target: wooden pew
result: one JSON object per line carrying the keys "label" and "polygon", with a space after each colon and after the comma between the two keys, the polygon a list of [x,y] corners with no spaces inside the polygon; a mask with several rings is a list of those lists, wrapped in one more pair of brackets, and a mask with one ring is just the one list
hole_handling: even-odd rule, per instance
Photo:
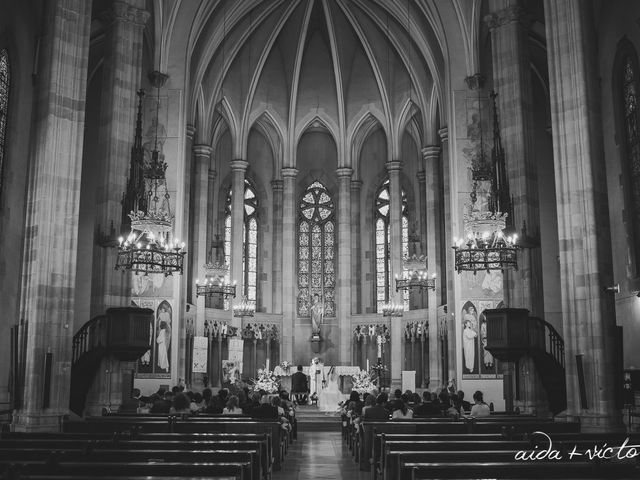
{"label": "wooden pew", "polygon": [[463,462],[403,463],[402,468],[408,471],[408,477],[412,480],[437,478],[441,479],[456,478],[461,479],[476,478],[480,475],[484,478],[531,479],[531,478],[556,479],[619,478],[638,478],[640,472],[633,463],[587,462],[562,462],[558,461],[517,463],[511,462],[486,462]]}
{"label": "wooden pew", "polygon": [[68,422],[64,424],[64,432],[75,433],[90,432],[115,433],[136,429],[143,433],[265,433],[270,435],[273,470],[280,470],[284,454],[284,442],[280,423],[276,421],[259,421],[246,417],[238,417],[233,419],[223,418],[189,417],[182,419],[172,416],[160,417],[163,419],[149,418],[141,415],[127,418],[118,416],[108,417],[89,417],[86,421]]}
{"label": "wooden pew", "polygon": [[153,450],[149,449],[141,450],[95,450],[77,449],[61,450],[54,448],[8,449],[0,449],[0,470],[16,462],[45,462],[53,465],[66,462],[85,462],[89,463],[104,462],[116,463],[139,462],[171,462],[192,464],[212,462],[219,463],[249,463],[250,467],[247,473],[249,480],[262,480],[263,473],[258,450]]}
{"label": "wooden pew", "polygon": [[118,477],[141,476],[151,476],[176,478],[198,476],[218,476],[230,477],[240,480],[249,480],[248,473],[251,465],[247,462],[241,463],[210,462],[193,464],[181,462],[122,462],[118,463],[104,462],[77,462],[67,461],[54,464],[43,461],[12,462],[3,468],[2,474],[9,479],[15,478],[22,479],[24,475],[39,475],[43,476],[54,475],[64,476],[68,478],[76,477],[93,479],[105,476]]}

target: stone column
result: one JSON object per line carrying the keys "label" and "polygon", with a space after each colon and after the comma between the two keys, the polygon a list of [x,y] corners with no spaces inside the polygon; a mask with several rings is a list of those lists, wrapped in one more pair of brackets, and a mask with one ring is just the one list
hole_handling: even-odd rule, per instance
{"label": "stone column", "polygon": [[[455,299],[454,277],[455,267],[455,256],[452,248],[450,248],[453,244],[453,233],[454,229],[462,231],[462,225],[452,225],[444,229],[444,264],[437,281],[445,291],[443,295],[446,299],[447,311],[447,332],[449,341],[449,345],[447,355],[448,363],[448,378],[452,379],[457,377],[456,370],[455,337],[456,331],[454,318],[452,315],[456,308]],[[444,126],[438,132],[441,143],[442,177],[443,199],[443,215],[445,219],[451,219],[451,207],[452,197],[450,169],[449,165],[450,161],[449,154],[448,127]]]}
{"label": "stone column", "polygon": [[[427,243],[426,247],[427,259],[427,267],[429,274],[438,273],[438,249],[437,251],[439,232],[439,200],[438,196],[439,186],[439,164],[441,148],[435,144],[422,149],[426,187],[425,192],[425,202],[426,206],[425,217]],[[438,334],[437,313],[438,299],[441,298],[440,290],[442,286],[440,278],[436,277],[436,290],[428,290],[428,322],[429,344],[429,368],[430,388],[442,388],[441,349]]]}
{"label": "stone column", "polygon": [[[141,0],[113,1],[109,16],[110,23],[106,35],[98,142],[100,155],[96,160],[96,168],[100,169],[97,192],[96,222],[99,242],[113,242],[121,234],[125,237],[129,232],[121,232],[122,196],[126,190],[133,139],[135,131],[136,91],[141,85],[143,30],[149,15],[144,9],[145,2]],[[91,312],[91,317],[104,313],[108,307],[129,306],[130,290],[130,275],[115,270],[117,249],[109,248],[94,248]]]}
{"label": "stone column", "polygon": [[[390,204],[390,267],[391,273],[390,298],[399,303],[403,302],[401,292],[396,292],[395,281],[395,275],[402,275],[402,201],[400,175],[402,163],[398,160],[393,160],[386,163],[389,176]],[[404,337],[402,327],[402,322],[396,319],[391,322],[391,348],[392,352],[391,369],[391,381],[393,386],[401,384],[401,372],[404,361],[403,350]]]}
{"label": "stone column", "polygon": [[[621,425],[621,417],[615,406],[613,391],[620,386],[614,384],[615,316],[613,296],[603,290],[613,283],[610,230],[602,139],[599,82],[593,13],[591,3],[574,0],[545,0],[544,4],[549,70],[559,242],[560,246],[561,287],[568,405],[568,416],[580,418],[583,427],[605,429]],[[582,355],[587,399],[586,405],[581,405],[578,379],[576,355]]]}
{"label": "stone column", "polygon": [[358,180],[351,180],[351,233],[352,237],[351,262],[351,269],[352,273],[351,284],[351,314],[357,314],[362,312],[362,272],[361,251],[362,246],[361,231],[361,195],[362,181]]}
{"label": "stone column", "polygon": [[[69,412],[69,402],[78,236],[79,209],[91,9],[91,3],[83,0],[57,0],[46,3],[45,27],[39,64],[35,101],[39,107],[35,111],[28,184],[21,301],[21,317],[28,322],[27,354],[22,408],[13,416],[13,428],[18,431],[59,431],[64,417]],[[45,356],[48,352],[52,355],[49,396],[44,396]]]}
{"label": "stone column", "polygon": [[[273,235],[272,264],[273,272],[272,276],[273,280],[272,285],[272,313],[282,313],[283,305],[283,301],[282,294],[283,290],[282,286],[283,276],[282,249],[280,248],[283,240],[283,219],[282,215],[283,209],[283,180],[279,179],[274,179],[271,183],[273,194]],[[289,362],[291,357],[287,357]]]}
{"label": "stone column", "polygon": [[[281,352],[281,359],[293,359],[293,342],[294,326],[296,315],[296,292],[297,288],[296,275],[296,259],[295,255],[296,243],[296,177],[299,171],[294,168],[286,167],[282,169],[283,185],[282,208],[282,306],[283,318]],[[303,341],[307,339],[299,339]]]}
{"label": "stone column", "polygon": [[[237,282],[236,297],[231,305],[241,302],[244,292],[243,263],[243,248],[244,244],[243,240],[244,220],[244,190],[245,172],[249,165],[247,161],[237,159],[230,162],[232,173],[231,227],[231,264],[230,268],[231,280]],[[241,320],[232,316],[232,325],[242,329]]]}
{"label": "stone column", "polygon": [[[541,267],[542,263],[539,236],[539,211],[536,160],[533,148],[533,97],[531,87],[531,74],[528,32],[525,24],[528,20],[517,0],[491,0],[490,6],[493,12],[485,18],[490,29],[492,42],[494,87],[498,95],[496,100],[509,180],[509,185],[513,203],[513,226],[521,238],[521,242],[525,247],[518,255],[518,270],[504,271],[504,299],[507,306],[515,308],[527,308],[534,316],[542,316],[544,311]],[[522,375],[520,390],[523,394],[521,408],[526,412],[535,410],[539,414],[547,413],[546,403],[542,385],[532,359],[526,356],[520,362],[529,375]]]}
{"label": "stone column", "polygon": [[[185,266],[190,266],[183,273],[182,284],[185,288],[184,297],[185,301],[195,305],[196,303],[196,293],[195,280],[199,273],[196,256],[193,255],[196,245],[189,244],[189,254],[186,258]],[[189,164],[195,160],[195,155],[193,150],[194,140],[196,132],[196,128],[191,124],[187,124],[185,130],[185,135],[184,154]],[[189,231],[189,239],[197,243],[197,230],[199,226],[195,220],[196,215],[184,215],[189,221],[184,231]],[[197,335],[197,326],[194,326],[195,330],[194,335]],[[195,195],[195,191],[192,193]]]}
{"label": "stone column", "polygon": [[351,177],[353,170],[347,167],[343,167],[336,170],[338,178],[337,233],[337,308],[336,315],[340,331],[340,362],[344,365],[349,363],[351,357],[350,348],[351,288],[351,198]]}
{"label": "stone column", "polygon": [[[194,259],[193,262],[194,271],[197,277],[203,281],[206,279],[206,272],[203,266],[207,263],[208,245],[207,228],[209,188],[209,178],[211,173],[215,176],[215,170],[210,170],[210,158],[213,150],[211,146],[203,144],[197,144],[192,147],[195,162],[194,201],[194,233],[192,254]],[[205,317],[205,296],[196,297],[196,291],[190,301],[195,301],[196,305],[196,336],[200,326],[204,325]],[[196,281],[193,279],[186,279],[189,281]],[[211,258],[210,261],[215,261],[215,258]]]}
{"label": "stone column", "polygon": [[[427,216],[428,214],[427,207],[426,176],[426,172],[422,170],[417,171],[418,185],[418,191],[419,213],[417,225],[419,229],[420,235],[421,253],[429,255],[426,249],[428,248],[428,237]],[[415,308],[427,308],[429,305],[429,299],[427,294],[425,304],[425,294],[421,292],[420,296],[414,295],[416,302]]]}

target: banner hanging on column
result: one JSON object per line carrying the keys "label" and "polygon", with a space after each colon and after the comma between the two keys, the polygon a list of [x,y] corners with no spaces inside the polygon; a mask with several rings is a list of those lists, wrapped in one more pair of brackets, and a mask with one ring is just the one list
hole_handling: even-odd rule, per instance
{"label": "banner hanging on column", "polygon": [[207,373],[208,344],[208,340],[207,337],[201,336],[195,336],[193,339],[193,354],[192,373]]}

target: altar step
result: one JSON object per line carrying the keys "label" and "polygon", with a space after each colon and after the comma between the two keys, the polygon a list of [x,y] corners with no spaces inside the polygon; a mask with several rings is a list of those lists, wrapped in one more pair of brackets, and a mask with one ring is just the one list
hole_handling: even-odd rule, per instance
{"label": "altar step", "polygon": [[336,432],[341,432],[341,418],[339,412],[320,412],[316,406],[305,406],[298,406],[296,413],[296,417],[298,424],[298,431]]}

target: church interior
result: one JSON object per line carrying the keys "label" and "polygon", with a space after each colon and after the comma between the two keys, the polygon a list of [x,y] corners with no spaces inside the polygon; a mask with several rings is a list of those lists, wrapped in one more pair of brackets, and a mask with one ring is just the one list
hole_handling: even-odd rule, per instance
{"label": "church interior", "polygon": [[[477,467],[473,435],[505,435],[505,451],[519,450],[534,427],[585,447],[635,434],[640,424],[640,69],[640,3],[629,0],[35,0],[0,0],[0,292],[5,314],[0,322],[0,453],[11,448],[55,448],[55,442],[126,431],[154,434],[266,435],[276,451],[259,469],[195,471],[188,476],[247,478],[364,478],[363,469],[391,478],[460,478]],[[350,394],[392,395],[397,390],[418,396],[481,392],[492,413],[486,421],[464,414],[389,431],[388,442],[433,441],[428,435],[468,435],[465,455],[376,457],[378,437],[348,409]],[[306,374],[310,386],[289,431],[234,419],[234,427],[219,427],[216,416],[196,421],[118,416],[128,401],[179,388],[190,393],[232,391],[295,393],[295,371]],[[595,469],[573,459],[564,478],[635,478],[637,467],[623,461]],[[517,468],[553,478],[554,462],[514,463],[498,453],[486,476],[503,479]],[[0,459],[0,472],[17,479],[48,473],[25,455],[22,471]],[[145,465],[124,473],[177,478],[184,470]],[[86,464],[60,471],[60,478],[87,478]],[[196,442],[195,438],[158,437],[157,441]],[[99,474],[122,478],[115,468]],[[433,461],[444,465],[435,477]]]}

